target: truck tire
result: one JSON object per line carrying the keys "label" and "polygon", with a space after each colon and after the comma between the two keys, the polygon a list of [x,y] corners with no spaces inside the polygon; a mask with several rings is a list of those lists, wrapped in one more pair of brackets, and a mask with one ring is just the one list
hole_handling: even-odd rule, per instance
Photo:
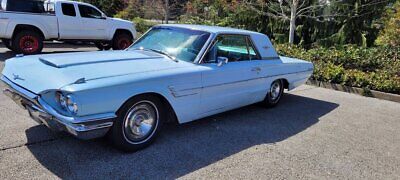
{"label": "truck tire", "polygon": [[25,30],[16,34],[12,41],[12,46],[14,51],[19,54],[23,54],[28,55],[37,54],[41,52],[43,48],[43,37],[36,32],[27,30]]}
{"label": "truck tire", "polygon": [[8,39],[1,39],[3,44],[4,44],[5,47],[13,51],[11,43],[12,42]]}
{"label": "truck tire", "polygon": [[127,33],[119,33],[114,36],[112,44],[113,44],[112,47],[114,50],[122,50],[127,48],[133,43],[132,36]]}

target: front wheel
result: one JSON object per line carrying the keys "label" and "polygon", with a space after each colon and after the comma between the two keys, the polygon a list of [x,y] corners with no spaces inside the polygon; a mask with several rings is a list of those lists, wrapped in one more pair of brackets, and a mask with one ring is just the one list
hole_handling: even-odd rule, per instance
{"label": "front wheel", "polygon": [[27,54],[25,55],[37,54],[41,52],[43,48],[43,38],[37,33],[33,31],[20,31],[15,37],[12,42],[13,49],[16,53]]}
{"label": "front wheel", "polygon": [[283,94],[284,90],[284,88],[282,80],[275,80],[271,85],[269,91],[268,91],[266,96],[263,102],[263,104],[267,107],[272,107],[276,106],[279,102]]}
{"label": "front wheel", "polygon": [[147,95],[137,96],[125,103],[118,113],[117,118],[111,130],[108,135],[110,140],[117,148],[127,152],[136,151],[144,148],[151,144],[155,139],[159,132],[163,123],[165,117],[165,112],[162,106],[162,103],[159,98],[153,96]]}
{"label": "front wheel", "polygon": [[120,33],[114,36],[113,43],[112,48],[115,50],[123,50],[129,47],[133,42],[131,35],[130,35],[126,33]]}

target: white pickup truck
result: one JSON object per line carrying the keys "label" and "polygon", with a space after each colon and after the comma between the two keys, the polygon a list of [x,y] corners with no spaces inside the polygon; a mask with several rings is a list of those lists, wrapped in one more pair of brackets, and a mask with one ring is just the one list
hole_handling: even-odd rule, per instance
{"label": "white pickup truck", "polygon": [[136,32],[134,24],[132,22],[114,18],[107,17],[104,13],[94,6],[89,4],[80,2],[63,0],[52,0],[48,1],[38,0],[1,0],[0,17],[0,38],[6,47],[18,53],[27,54],[35,54],[40,53],[43,48],[43,40],[49,40],[94,42],[99,49],[108,49],[112,48],[116,50],[128,48],[136,37]]}

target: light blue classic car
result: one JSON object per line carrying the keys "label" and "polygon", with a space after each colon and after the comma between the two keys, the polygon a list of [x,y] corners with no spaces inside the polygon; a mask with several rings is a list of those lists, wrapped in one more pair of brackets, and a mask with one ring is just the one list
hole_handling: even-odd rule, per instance
{"label": "light blue classic car", "polygon": [[268,107],[275,106],[280,100],[285,89],[291,90],[307,81],[313,71],[313,64],[306,61],[279,56],[266,35],[249,31],[229,28],[193,25],[159,25],[152,28],[125,51],[103,51],[29,56],[12,58],[6,61],[1,79],[8,87],[3,91],[18,104],[27,110],[33,119],[53,129],[67,132],[81,139],[90,139],[107,135],[113,144],[122,150],[131,151],[137,150],[149,145],[160,131],[162,124],[171,121],[184,123],[233,109],[259,102]]}

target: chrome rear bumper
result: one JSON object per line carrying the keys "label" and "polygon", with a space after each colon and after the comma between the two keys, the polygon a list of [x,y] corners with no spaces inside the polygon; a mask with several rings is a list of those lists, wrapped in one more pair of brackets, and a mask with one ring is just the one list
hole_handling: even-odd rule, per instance
{"label": "chrome rear bumper", "polygon": [[63,131],[67,132],[80,139],[91,139],[101,137],[105,135],[109,130],[113,124],[114,116],[110,115],[100,116],[93,116],[85,118],[78,118],[68,117],[60,114],[52,108],[45,102],[39,96],[29,92],[29,94],[24,94],[20,91],[27,91],[25,90],[17,91],[22,87],[19,87],[3,76],[1,79],[5,83],[7,87],[3,91],[3,93],[14,101],[18,105],[29,112],[30,117],[34,120],[40,124],[44,124],[51,129],[57,131]]}

